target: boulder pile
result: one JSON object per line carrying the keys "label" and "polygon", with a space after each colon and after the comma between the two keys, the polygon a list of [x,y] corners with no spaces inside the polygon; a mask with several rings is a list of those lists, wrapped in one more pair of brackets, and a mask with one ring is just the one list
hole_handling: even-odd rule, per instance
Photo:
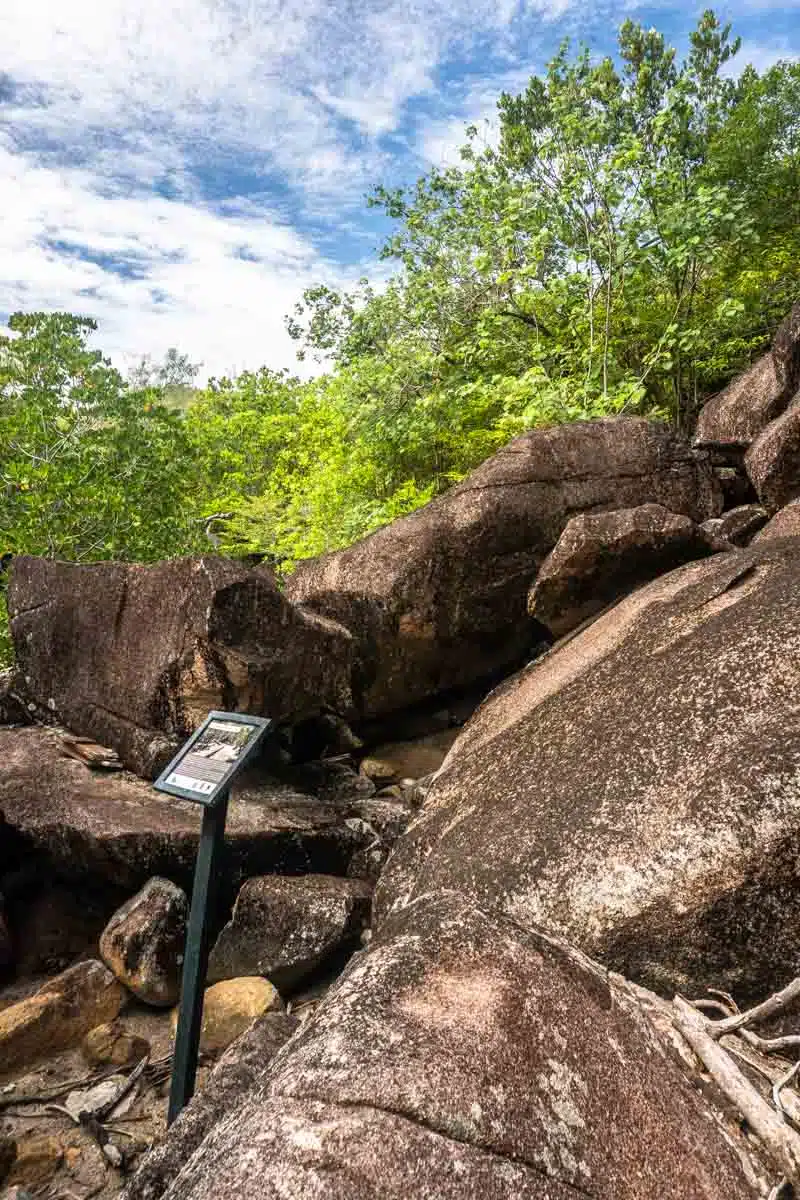
{"label": "boulder pile", "polygon": [[[0,987],[0,1184],[136,1200],[457,1198],[563,1200],[777,1200],[800,1195],[800,937],[800,305],[795,306],[765,355],[702,409],[693,446],[664,424],[626,417],[534,430],[510,443],[444,496],[347,549],[301,564],[282,587],[270,571],[213,557],[139,566],[15,560],[8,596],[18,666],[0,680]],[[234,788],[205,998],[199,1092],[168,1133],[163,1117],[199,817],[195,807],[152,790],[153,773],[212,708],[271,716],[272,739]]]}

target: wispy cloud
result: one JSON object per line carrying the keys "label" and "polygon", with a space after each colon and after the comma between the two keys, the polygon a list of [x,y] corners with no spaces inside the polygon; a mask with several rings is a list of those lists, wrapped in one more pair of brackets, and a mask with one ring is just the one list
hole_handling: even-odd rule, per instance
{"label": "wispy cloud", "polygon": [[[281,318],[310,281],[348,282],[369,265],[381,231],[377,216],[364,211],[362,197],[374,182],[408,182],[429,165],[456,160],[466,123],[480,124],[490,139],[497,93],[514,90],[550,56],[562,34],[596,31],[604,17],[625,15],[635,0],[204,0],[7,0],[0,7],[0,257],[0,312],[36,308],[89,312],[101,321],[100,343],[120,361],[146,351],[157,355],[173,344],[205,363],[206,372],[294,363]],[[776,27],[772,43],[753,42],[761,66],[790,34]]]}

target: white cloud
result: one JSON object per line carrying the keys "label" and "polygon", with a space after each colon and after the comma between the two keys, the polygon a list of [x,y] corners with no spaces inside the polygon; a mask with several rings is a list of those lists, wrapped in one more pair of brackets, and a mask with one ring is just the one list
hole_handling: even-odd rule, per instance
{"label": "white cloud", "polygon": [[4,268],[0,288],[0,311],[64,309],[94,316],[100,323],[99,345],[121,366],[145,351],[159,357],[173,344],[204,361],[203,376],[263,365],[292,365],[293,347],[281,319],[302,287],[322,276],[342,279],[344,273],[320,258],[311,244],[287,224],[233,203],[227,216],[198,205],[146,195],[102,197],[93,189],[91,177],[80,171],[46,168],[0,149],[0,255]]}
{"label": "white cloud", "polygon": [[[215,374],[241,367],[293,365],[294,353],[281,319],[308,282],[357,279],[372,248],[374,224],[362,216],[362,195],[374,181],[406,181],[427,164],[457,161],[465,124],[492,120],[498,90],[522,87],[544,38],[550,51],[558,39],[551,22],[565,15],[587,22],[612,0],[427,0],[69,0],[0,0],[0,257],[0,311],[37,308],[88,311],[101,321],[98,343],[119,359],[176,345]],[[477,70],[489,50],[493,61],[475,84],[452,83],[452,62]]]}
{"label": "white cloud", "polygon": [[739,53],[727,63],[723,71],[727,75],[734,77],[738,76],[747,65],[751,65],[761,74],[781,60],[796,61],[800,55],[792,51],[786,38],[765,42],[750,40],[743,40]]}
{"label": "white cloud", "polygon": [[502,91],[515,94],[524,88],[530,76],[537,68],[537,64],[532,63],[523,68],[517,67],[496,75],[480,80],[451,101],[449,112],[433,121],[427,122],[416,139],[415,148],[417,155],[427,164],[437,166],[458,165],[461,161],[459,151],[467,142],[466,126],[477,126],[479,143],[495,144],[499,130],[497,102]]}

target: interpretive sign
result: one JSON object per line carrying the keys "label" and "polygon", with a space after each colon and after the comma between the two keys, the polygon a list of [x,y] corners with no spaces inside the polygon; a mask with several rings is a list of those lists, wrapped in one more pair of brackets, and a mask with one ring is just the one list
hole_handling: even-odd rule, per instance
{"label": "interpretive sign", "polygon": [[203,723],[156,780],[154,786],[159,790],[206,805],[213,805],[222,792],[226,791],[233,777],[241,768],[271,723],[268,719],[237,713],[211,712]]}
{"label": "interpretive sign", "polygon": [[156,780],[154,786],[160,791],[199,803],[204,808],[186,940],[179,1012],[168,1113],[168,1124],[172,1123],[193,1094],[196,1075],[202,1015],[203,989],[207,972],[209,949],[209,917],[214,911],[218,889],[230,784],[273,723],[268,719],[237,713],[212,712]]}

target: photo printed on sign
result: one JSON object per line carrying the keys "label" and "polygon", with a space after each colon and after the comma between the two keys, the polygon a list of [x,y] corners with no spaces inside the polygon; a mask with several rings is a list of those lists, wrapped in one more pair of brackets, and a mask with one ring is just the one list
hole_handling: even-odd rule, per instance
{"label": "photo printed on sign", "polygon": [[234,764],[244,755],[250,743],[261,732],[252,726],[216,719],[210,722],[207,728],[179,763],[178,768],[167,777],[166,783],[203,795],[209,795],[215,790]]}

